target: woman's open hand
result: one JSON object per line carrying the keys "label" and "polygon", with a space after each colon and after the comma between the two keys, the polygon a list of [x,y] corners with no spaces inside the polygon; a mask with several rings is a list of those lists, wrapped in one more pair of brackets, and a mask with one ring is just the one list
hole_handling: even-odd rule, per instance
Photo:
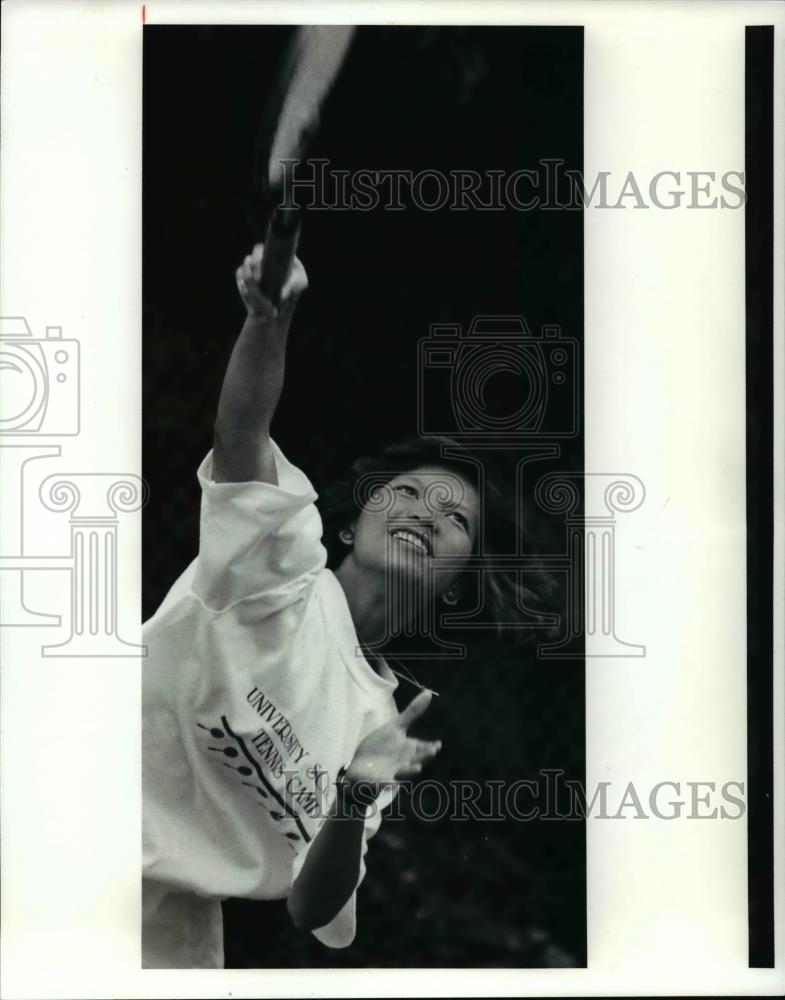
{"label": "woman's open hand", "polygon": [[407,729],[428,709],[432,696],[431,691],[423,691],[413,699],[399,715],[366,736],[360,743],[343,778],[352,787],[362,786],[378,794],[383,786],[390,785],[403,778],[414,776],[421,771],[424,763],[435,756],[441,748],[441,741],[426,741],[407,736]]}
{"label": "woman's open hand", "polygon": [[264,244],[258,243],[236,271],[236,279],[239,292],[249,316],[267,319],[284,318],[292,312],[300,295],[308,288],[308,278],[304,267],[299,258],[295,257],[289,275],[281,293],[279,310],[261,291],[259,285]]}
{"label": "woman's open hand", "polygon": [[433,695],[426,691],[415,697],[401,713],[366,736],[359,745],[350,764],[339,783],[335,806],[319,829],[287,898],[287,908],[297,929],[312,930],[323,927],[334,918],[355,890],[360,877],[368,807],[385,786],[394,785],[398,779],[419,773],[424,763],[438,752],[442,743],[417,740],[408,736],[407,731],[413,722],[426,711]]}

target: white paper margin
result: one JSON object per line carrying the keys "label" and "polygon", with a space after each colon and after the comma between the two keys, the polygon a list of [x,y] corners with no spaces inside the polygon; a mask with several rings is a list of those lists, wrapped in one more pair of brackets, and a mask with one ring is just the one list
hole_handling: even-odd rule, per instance
{"label": "white paper margin", "polygon": [[[394,995],[777,994],[783,989],[783,799],[776,798],[777,971],[746,968],[746,828],[740,822],[588,822],[589,970],[425,970],[142,972],[139,967],[139,668],[133,659],[42,659],[40,629],[2,629],[2,994],[9,997]],[[650,490],[645,506],[620,527],[618,541],[619,616],[628,637],[650,646],[646,660],[589,661],[587,668],[587,783],[595,781],[743,780],[746,772],[744,599],[744,264],[742,212],[586,212],[586,471],[635,472]],[[83,432],[66,440],[47,472],[140,473],[142,4],[8,0],[3,5],[2,114],[2,313],[25,316],[38,339],[51,324],[81,343]],[[742,170],[744,24],[775,24],[776,371],[783,372],[783,7],[764,3],[366,3],[162,2],[146,3],[147,23],[344,22],[585,24],[586,171]],[[776,381],[777,566],[775,789],[783,789],[783,404],[781,379]],[[138,643],[140,514],[128,513],[119,532],[119,627],[125,640]],[[64,573],[51,572],[35,593],[61,607]],[[706,358],[709,329],[718,352]]]}

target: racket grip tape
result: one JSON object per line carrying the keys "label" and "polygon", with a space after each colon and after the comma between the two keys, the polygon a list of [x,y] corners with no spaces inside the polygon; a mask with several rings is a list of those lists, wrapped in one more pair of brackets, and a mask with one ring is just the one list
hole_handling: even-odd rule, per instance
{"label": "racket grip tape", "polygon": [[269,221],[261,263],[260,290],[277,308],[280,304],[281,293],[288,277],[296,254],[300,232],[299,211],[290,209],[275,209],[272,214]]}

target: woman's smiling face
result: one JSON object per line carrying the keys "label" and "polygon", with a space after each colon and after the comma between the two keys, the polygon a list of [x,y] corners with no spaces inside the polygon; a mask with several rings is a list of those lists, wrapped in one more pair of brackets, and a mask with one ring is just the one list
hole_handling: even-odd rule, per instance
{"label": "woman's smiling face", "polygon": [[[398,475],[374,490],[354,525],[354,559],[364,567],[401,571],[418,579],[433,576],[437,594],[444,594],[459,575],[475,544],[479,529],[479,496],[474,486],[458,472],[436,465],[423,465],[407,473]],[[448,557],[450,562],[439,572],[439,563]]]}

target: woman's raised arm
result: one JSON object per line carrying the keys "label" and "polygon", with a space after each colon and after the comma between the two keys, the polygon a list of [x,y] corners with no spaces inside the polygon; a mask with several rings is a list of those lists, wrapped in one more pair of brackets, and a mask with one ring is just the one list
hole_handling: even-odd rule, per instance
{"label": "woman's raised arm", "polygon": [[222,386],[214,429],[213,454],[213,474],[216,482],[242,482],[257,481],[278,484],[270,436],[270,426],[282,390],[285,368],[285,354],[288,331],[299,297],[309,284],[301,261],[296,258],[281,296],[281,305],[277,310],[259,290],[263,244],[258,244],[237,270],[237,284],[247,311],[246,319],[232,352]]}

